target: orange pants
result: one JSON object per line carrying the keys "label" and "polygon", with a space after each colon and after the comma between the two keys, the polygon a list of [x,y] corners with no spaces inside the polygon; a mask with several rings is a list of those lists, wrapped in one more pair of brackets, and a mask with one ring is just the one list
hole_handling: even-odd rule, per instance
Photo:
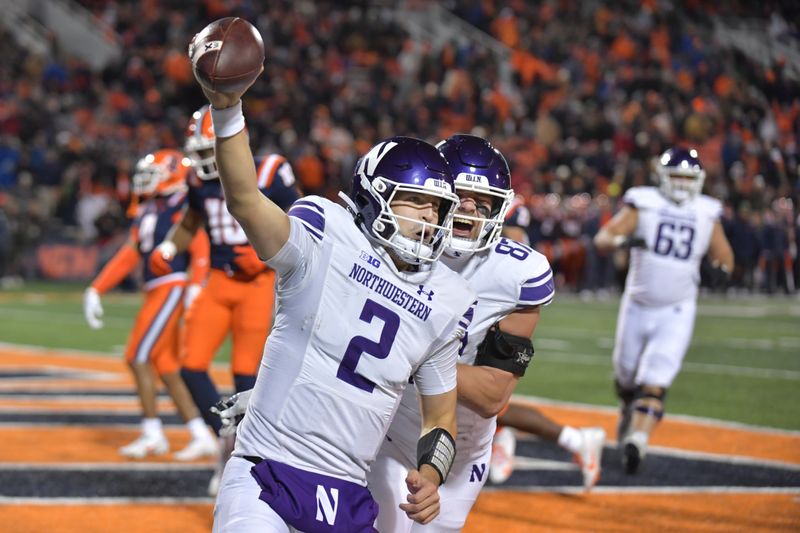
{"label": "orange pants", "polygon": [[151,363],[159,375],[170,374],[178,371],[180,367],[178,359],[179,335],[179,319],[183,310],[184,280],[159,286],[145,292],[143,305],[138,313],[126,347],[125,358],[128,363]]}
{"label": "orange pants", "polygon": [[207,285],[186,313],[181,351],[181,363],[184,368],[195,371],[207,371],[217,351],[230,331],[233,345],[231,363],[233,375],[256,375],[261,359],[263,350],[272,322],[275,274],[271,269],[252,278],[229,277],[226,273],[218,269],[211,269]]}

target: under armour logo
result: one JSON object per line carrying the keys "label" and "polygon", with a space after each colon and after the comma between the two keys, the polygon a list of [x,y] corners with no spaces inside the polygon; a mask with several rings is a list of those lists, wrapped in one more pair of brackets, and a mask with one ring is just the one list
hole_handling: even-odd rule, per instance
{"label": "under armour logo", "polygon": [[214,46],[215,46],[213,42],[208,42],[210,43],[206,43],[204,47],[204,51],[208,51],[214,48]]}
{"label": "under armour logo", "polygon": [[432,298],[434,294],[434,290],[427,291],[425,290],[424,285],[419,285],[419,290],[418,288],[417,294],[421,296],[421,295],[425,294],[428,298],[428,301],[432,301]]}

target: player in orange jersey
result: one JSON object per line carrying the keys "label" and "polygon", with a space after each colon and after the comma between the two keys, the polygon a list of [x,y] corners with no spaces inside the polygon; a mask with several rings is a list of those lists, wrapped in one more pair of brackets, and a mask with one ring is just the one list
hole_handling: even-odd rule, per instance
{"label": "player in orange jersey", "polygon": [[169,448],[156,409],[156,384],[153,374],[153,368],[165,384],[181,416],[191,433],[192,439],[187,447],[174,455],[177,460],[190,460],[217,453],[216,442],[203,421],[179,373],[180,366],[178,360],[179,322],[186,296],[187,270],[191,265],[191,284],[197,284],[207,275],[209,247],[207,235],[199,231],[185,253],[177,255],[171,262],[171,273],[164,276],[154,273],[147,265],[147,259],[177,218],[186,202],[186,180],[192,166],[180,151],[164,149],[150,154],[138,161],[133,179],[134,192],[140,200],[128,240],[103,269],[84,293],[84,311],[87,322],[94,329],[101,329],[103,312],[100,296],[118,284],[144,259],[144,302],[138,314],[126,348],[125,356],[135,379],[143,415],[141,437],[119,450],[122,455],[133,458],[165,454]]}
{"label": "player in orange jersey", "polygon": [[[163,275],[171,271],[170,261],[186,248],[198,229],[204,226],[210,238],[211,250],[211,267],[208,283],[186,315],[185,333],[181,351],[182,375],[200,412],[219,435],[221,420],[209,411],[221,398],[208,372],[215,353],[230,332],[232,336],[231,368],[236,393],[253,388],[272,319],[275,274],[257,256],[240,225],[227,210],[215,158],[215,139],[208,105],[193,114],[188,127],[185,147],[197,174],[189,180],[188,209],[150,259],[150,268]],[[291,166],[285,158],[275,153],[255,160],[259,190],[285,211],[299,198]],[[214,476],[208,491],[215,495],[218,476]],[[223,447],[231,447],[231,440],[222,439]]]}

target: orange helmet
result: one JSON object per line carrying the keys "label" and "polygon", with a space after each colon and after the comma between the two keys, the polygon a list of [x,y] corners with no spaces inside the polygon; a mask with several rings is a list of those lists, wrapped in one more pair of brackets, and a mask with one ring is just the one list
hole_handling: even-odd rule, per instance
{"label": "orange helmet", "polygon": [[135,172],[133,176],[133,193],[139,196],[146,197],[154,195],[166,196],[184,189],[187,187],[186,183],[187,175],[191,167],[191,163],[179,150],[169,149],[162,149],[145,156],[137,162]]}
{"label": "orange helmet", "polygon": [[210,107],[207,105],[194,112],[187,128],[184,150],[191,161],[199,178],[205,180],[217,179],[219,175],[215,159],[215,135],[211,118]]}

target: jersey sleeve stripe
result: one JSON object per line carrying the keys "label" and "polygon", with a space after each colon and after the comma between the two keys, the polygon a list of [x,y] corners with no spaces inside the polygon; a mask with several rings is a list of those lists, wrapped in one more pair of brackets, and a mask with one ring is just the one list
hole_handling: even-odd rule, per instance
{"label": "jersey sleeve stripe", "polygon": [[527,280],[523,282],[523,285],[540,285],[544,281],[552,277],[552,270],[548,268],[548,270],[542,274],[536,277]]}
{"label": "jersey sleeve stripe", "polygon": [[531,303],[540,304],[552,298],[554,291],[554,285],[552,279],[541,285],[534,287],[521,287],[519,301],[526,303]]}
{"label": "jersey sleeve stripe", "polygon": [[459,321],[458,325],[463,328],[468,328],[472,321],[474,317],[475,307],[477,304],[477,300],[475,300],[468,309],[462,316],[461,320]]}
{"label": "jersey sleeve stripe", "polygon": [[302,206],[306,207],[311,208],[317,211],[322,215],[324,215],[324,209],[320,206],[312,202],[307,200],[299,199],[292,206]]}
{"label": "jersey sleeve stripe", "polygon": [[305,206],[295,204],[289,211],[288,215],[299,220],[307,232],[320,241],[323,239],[323,235],[325,224],[325,220],[323,216]]}
{"label": "jersey sleeve stripe", "polygon": [[325,217],[317,212],[304,205],[295,204],[288,212],[289,215],[299,219],[307,225],[321,233],[324,232],[325,226]]}

